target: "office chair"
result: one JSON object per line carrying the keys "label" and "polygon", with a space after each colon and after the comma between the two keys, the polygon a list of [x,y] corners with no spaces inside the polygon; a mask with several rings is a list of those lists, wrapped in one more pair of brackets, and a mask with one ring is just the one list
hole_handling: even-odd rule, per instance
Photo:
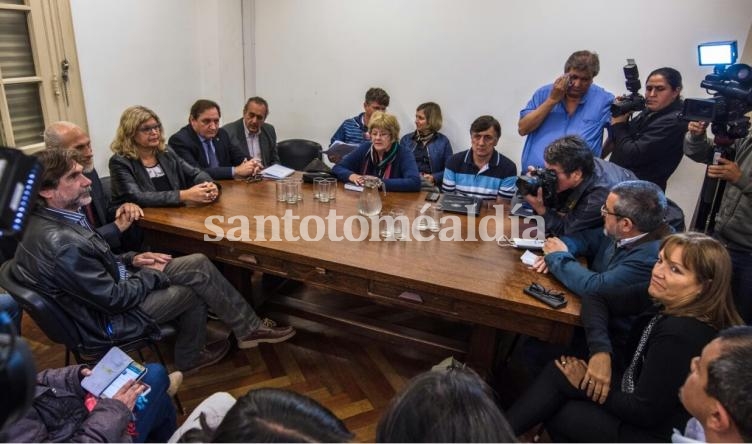
{"label": "office chair", "polygon": [[[70,356],[73,355],[77,364],[94,364],[106,354],[109,348],[87,346],[77,329],[73,321],[54,300],[21,284],[13,274],[12,270],[16,265],[13,259],[6,262],[0,266],[0,284],[32,318],[39,327],[50,340],[66,347],[65,360],[65,366],[70,365]],[[120,348],[127,353],[136,352],[143,363],[145,359],[142,350],[146,347],[150,348],[157,356],[161,365],[167,368],[162,354],[155,340],[149,337],[145,336],[124,342],[111,344]],[[165,338],[176,334],[176,329],[170,324],[160,325],[161,338]],[[175,394],[174,399],[180,412],[184,411],[179,398]]]}
{"label": "office chair", "polygon": [[289,139],[277,143],[277,149],[281,164],[286,167],[301,171],[314,159],[322,160],[322,146],[318,143],[313,141],[302,139]]}

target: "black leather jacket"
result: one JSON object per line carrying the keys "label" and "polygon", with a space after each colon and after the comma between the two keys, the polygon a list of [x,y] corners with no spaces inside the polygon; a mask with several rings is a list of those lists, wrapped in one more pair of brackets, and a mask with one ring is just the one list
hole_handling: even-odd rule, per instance
{"label": "black leather jacket", "polygon": [[147,171],[138,159],[130,159],[116,153],[110,158],[109,165],[113,198],[113,202],[117,205],[127,202],[133,202],[143,207],[153,207],[176,206],[182,205],[179,198],[180,191],[205,182],[213,182],[211,176],[200,169],[190,165],[171,150],[167,149],[166,151],[157,153],[157,159],[171,186],[172,191],[157,191],[148,175]]}
{"label": "black leather jacket", "polygon": [[159,326],[138,307],[151,291],[169,286],[169,278],[162,272],[145,267],[133,272],[128,279],[120,280],[117,262],[118,258],[127,266],[131,266],[134,252],[115,257],[104,239],[96,233],[89,230],[43,208],[38,208],[30,219],[23,239],[16,252],[15,259],[18,266],[12,271],[23,284],[57,301],[60,306],[74,321],[86,347],[92,349],[107,349],[112,345],[147,334],[155,338],[159,338]]}

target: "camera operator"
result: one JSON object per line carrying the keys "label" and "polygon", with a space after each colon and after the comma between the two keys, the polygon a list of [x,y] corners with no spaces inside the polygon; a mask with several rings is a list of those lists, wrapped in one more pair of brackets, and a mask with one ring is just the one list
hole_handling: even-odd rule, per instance
{"label": "camera operator", "polygon": [[[640,112],[635,118],[631,118],[631,112],[612,117],[609,141],[604,148],[603,158],[611,153],[610,161],[631,170],[640,179],[650,181],[661,187],[665,193],[668,179],[678,166],[682,157],[682,141],[687,129],[687,122],[677,118],[683,107],[683,101],[680,97],[682,86],[682,77],[678,71],[669,67],[662,67],[651,72],[646,81],[646,109]],[[617,98],[615,102],[619,102],[621,98]]]}
{"label": "camera operator", "polygon": [[622,181],[637,179],[632,172],[612,163],[594,157],[587,143],[578,136],[566,136],[556,140],[546,147],[544,154],[545,168],[556,173],[556,206],[548,209],[543,198],[544,192],[543,187],[538,187],[536,195],[525,194],[524,198],[538,215],[544,218],[546,234],[556,236],[572,234],[588,228],[599,227],[603,225],[601,210],[612,186]]}
{"label": "camera operator", "polygon": [[736,152],[734,161],[723,158],[717,159],[717,164],[713,164],[714,148],[706,136],[707,122],[690,122],[683,147],[685,155],[698,162],[709,164],[707,171],[708,177],[726,181],[726,185],[715,220],[714,236],[726,246],[731,256],[733,268],[732,275],[732,289],[738,311],[747,324],[752,323],[752,178],[752,134],[748,134],[745,138],[734,141],[732,148]]}

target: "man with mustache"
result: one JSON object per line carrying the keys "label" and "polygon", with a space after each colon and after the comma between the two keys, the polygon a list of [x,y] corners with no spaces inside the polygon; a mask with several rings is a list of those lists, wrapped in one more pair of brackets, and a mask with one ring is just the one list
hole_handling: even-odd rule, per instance
{"label": "man with mustache", "polygon": [[520,112],[518,131],[521,136],[527,136],[523,150],[520,169],[525,173],[529,166],[540,167],[544,165],[543,153],[546,147],[555,140],[568,135],[577,135],[584,139],[595,156],[600,158],[603,135],[603,129],[609,125],[610,117],[610,106],[614,99],[613,95],[597,85],[593,85],[593,79],[600,73],[598,54],[585,50],[572,53],[564,65],[564,74],[556,79],[554,83],[539,88],[525,107]]}
{"label": "man with mustache", "polygon": [[127,202],[117,207],[112,205],[110,189],[105,190],[97,171],[94,166],[93,151],[89,135],[79,126],[71,122],[63,121],[58,121],[50,124],[44,131],[44,141],[47,149],[65,149],[77,151],[83,169],[83,173],[91,182],[90,190],[91,202],[82,207],[83,213],[86,217],[88,222],[108,243],[115,250],[139,250],[142,240],[142,234],[138,227],[131,225],[143,216],[143,210],[134,203]]}
{"label": "man with mustache", "polygon": [[195,254],[174,258],[169,255],[155,252],[114,254],[104,239],[93,230],[79,209],[91,202],[90,180],[86,178],[73,150],[45,150],[35,154],[43,169],[39,179],[38,205],[30,219],[24,236],[15,254],[16,266],[12,271],[21,284],[35,289],[56,302],[72,319],[89,347],[106,347],[145,336],[159,337],[159,323],[172,322],[177,325],[174,365],[183,372],[194,371],[219,362],[231,348],[228,340],[206,344],[206,320],[209,307],[235,334],[240,349],[252,348],[263,342],[282,342],[296,334],[292,327],[277,327],[272,321],[260,319],[243,297],[222,275],[205,255]]}

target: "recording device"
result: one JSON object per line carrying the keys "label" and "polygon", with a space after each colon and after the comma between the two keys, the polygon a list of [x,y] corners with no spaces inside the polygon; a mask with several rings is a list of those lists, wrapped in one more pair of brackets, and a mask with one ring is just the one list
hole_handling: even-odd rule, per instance
{"label": "recording device", "polygon": [[685,99],[684,108],[680,117],[686,120],[711,122],[711,130],[715,136],[717,144],[724,144],[727,139],[731,140],[746,137],[750,127],[750,119],[744,115],[752,109],[752,68],[745,64],[735,64],[737,56],[736,42],[714,42],[702,44],[697,47],[700,66],[715,65],[713,73],[707,75],[699,85],[714,97],[707,99]]}
{"label": "recording device", "polygon": [[[25,341],[17,336],[13,323],[6,312],[0,312],[0,390],[4,399],[0,404],[0,430],[23,415],[30,406],[33,400],[36,377],[36,371],[32,355]],[[0,147],[0,238],[21,233],[31,210],[39,186],[38,182],[42,166],[32,157],[12,148]]]}
{"label": "recording device", "polygon": [[539,187],[543,189],[543,202],[546,207],[555,207],[557,203],[557,173],[553,170],[542,168],[537,168],[534,170],[530,171],[528,175],[519,175],[516,184],[518,191],[521,195],[537,195]]}
{"label": "recording device", "polygon": [[[713,73],[707,75],[699,85],[714,97],[707,99],[685,99],[683,110],[679,117],[685,120],[711,122],[710,128],[715,137],[712,163],[717,164],[720,158],[734,160],[735,154],[732,145],[734,140],[748,136],[750,125],[750,119],[744,115],[752,109],[752,68],[745,64],[735,64],[737,57],[737,41],[706,42],[698,46],[698,61],[701,66],[714,66]],[[710,234],[714,229],[715,216],[726,185],[725,181],[706,177],[702,187],[701,198],[696,211],[693,229]]]}
{"label": "recording device", "polygon": [[38,188],[37,178],[41,172],[41,166],[34,157],[28,156],[16,149],[0,147],[0,237],[9,236],[20,233],[35,201]]}
{"label": "recording device", "polygon": [[638,93],[641,88],[641,83],[637,66],[634,59],[627,59],[627,63],[623,68],[625,79],[625,85],[629,93],[619,98],[611,104],[610,110],[613,117],[617,117],[631,112],[642,111],[645,107],[645,97]]}

